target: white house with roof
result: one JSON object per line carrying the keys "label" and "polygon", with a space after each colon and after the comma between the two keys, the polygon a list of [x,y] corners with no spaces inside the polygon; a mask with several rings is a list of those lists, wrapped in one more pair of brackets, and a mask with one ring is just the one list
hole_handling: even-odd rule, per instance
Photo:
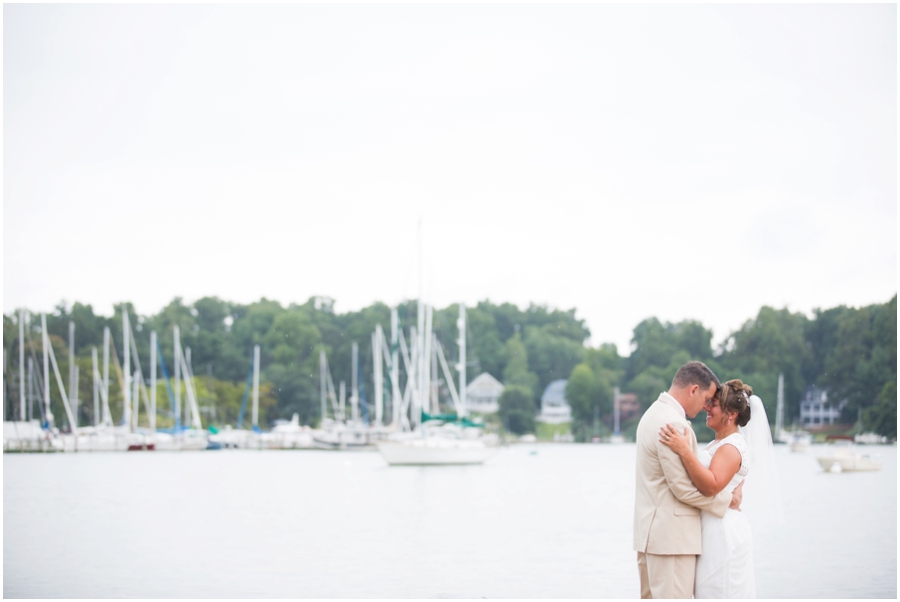
{"label": "white house with roof", "polygon": [[803,398],[800,405],[800,421],[803,427],[814,427],[820,425],[829,425],[833,424],[840,419],[842,409],[846,404],[846,399],[835,405],[828,405],[828,396],[827,391],[814,386],[810,386],[805,390]]}
{"label": "white house with roof", "polygon": [[499,411],[499,399],[504,389],[504,385],[487,372],[481,374],[466,386],[466,403],[468,411],[487,414]]}
{"label": "white house with roof", "polygon": [[568,381],[564,379],[560,379],[551,382],[547,387],[541,397],[541,409],[538,417],[538,421],[547,423],[556,424],[571,422],[571,409],[565,399],[565,389]]}

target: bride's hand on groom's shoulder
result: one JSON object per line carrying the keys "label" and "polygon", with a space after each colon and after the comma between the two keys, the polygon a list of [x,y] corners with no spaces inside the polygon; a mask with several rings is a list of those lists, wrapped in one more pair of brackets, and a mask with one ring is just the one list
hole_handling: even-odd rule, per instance
{"label": "bride's hand on groom's shoulder", "polygon": [[683,456],[692,452],[688,435],[688,429],[691,427],[686,427],[682,434],[668,423],[660,429],[659,436],[659,441],[673,450],[678,456]]}

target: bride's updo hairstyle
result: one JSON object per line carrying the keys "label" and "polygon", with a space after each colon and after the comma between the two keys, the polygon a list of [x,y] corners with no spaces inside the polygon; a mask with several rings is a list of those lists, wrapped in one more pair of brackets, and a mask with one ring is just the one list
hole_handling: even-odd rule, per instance
{"label": "bride's updo hairstyle", "polygon": [[719,405],[723,412],[726,413],[737,412],[736,422],[737,426],[743,427],[748,423],[751,417],[751,411],[749,405],[749,398],[753,392],[752,388],[748,385],[744,384],[740,379],[735,379],[725,382],[718,391],[718,397]]}

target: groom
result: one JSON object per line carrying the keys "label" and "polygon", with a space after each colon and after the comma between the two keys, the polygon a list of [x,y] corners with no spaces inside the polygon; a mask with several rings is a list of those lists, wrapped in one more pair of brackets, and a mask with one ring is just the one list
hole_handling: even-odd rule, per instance
{"label": "groom", "polygon": [[[715,395],[720,381],[704,363],[695,361],[686,364],[677,371],[668,392],[662,393],[641,418],[637,431],[636,487],[634,521],[634,548],[637,552],[642,598],[692,598],[696,558],[701,552],[701,509],[722,518],[730,504],[736,509],[740,503],[740,486],[733,495],[724,491],[713,497],[702,496],[693,484],[679,456],[668,447],[659,442],[659,430],[668,422],[682,433],[689,424],[687,418],[693,418]],[[692,429],[688,429],[692,450],[697,451],[696,438]]]}

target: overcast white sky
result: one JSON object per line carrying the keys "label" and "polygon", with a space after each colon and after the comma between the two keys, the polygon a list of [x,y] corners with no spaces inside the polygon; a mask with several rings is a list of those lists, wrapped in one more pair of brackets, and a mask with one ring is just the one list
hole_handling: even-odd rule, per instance
{"label": "overcast white sky", "polygon": [[592,343],[615,342],[626,354],[633,327],[644,318],[702,320],[720,340],[766,305],[796,310],[886,302],[897,290],[897,17],[895,5],[108,5],[3,5],[3,309],[49,310],[61,300],[86,302],[108,316],[114,302],[133,301],[139,314],[155,313],[176,295],[190,302],[208,294],[243,303],[270,297],[286,304],[320,294],[334,297],[340,312],[417,296],[417,222],[422,219],[426,299],[440,307],[457,301],[534,302],[577,311],[593,331]]}

